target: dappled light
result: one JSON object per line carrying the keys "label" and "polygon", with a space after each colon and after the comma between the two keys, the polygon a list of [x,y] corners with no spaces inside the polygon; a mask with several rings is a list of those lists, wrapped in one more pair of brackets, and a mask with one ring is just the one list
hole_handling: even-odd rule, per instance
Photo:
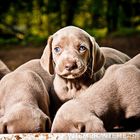
{"label": "dappled light", "polygon": [[[34,41],[35,40],[40,41],[45,40],[48,36],[56,31],[62,27],[70,25],[75,25],[80,27],[89,31],[91,35],[93,35],[98,38],[104,37],[111,33],[119,35],[140,33],[140,22],[139,7],[140,3],[136,0],[129,0],[131,1],[123,0],[118,1],[114,0],[95,1],[97,0],[86,0],[84,1],[80,0],[74,1],[76,0],[68,0],[70,1],[62,0],[44,0],[36,1],[38,0],[26,1],[28,0],[23,1],[17,0],[17,2],[6,0],[1,2],[0,13],[1,18],[0,21],[0,44],[5,43],[9,40],[14,43],[16,42],[20,42],[21,40],[25,40],[30,42],[30,40]],[[127,30],[119,31],[124,28]],[[36,38],[42,38],[41,40]]]}

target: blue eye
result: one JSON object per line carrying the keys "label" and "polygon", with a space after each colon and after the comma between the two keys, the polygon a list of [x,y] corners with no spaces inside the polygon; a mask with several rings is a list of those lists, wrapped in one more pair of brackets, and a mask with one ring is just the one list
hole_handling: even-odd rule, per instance
{"label": "blue eye", "polygon": [[87,51],[86,50],[87,48],[83,45],[80,45],[79,50],[81,52]]}
{"label": "blue eye", "polygon": [[56,53],[60,53],[61,52],[61,48],[59,47],[55,47],[54,50]]}

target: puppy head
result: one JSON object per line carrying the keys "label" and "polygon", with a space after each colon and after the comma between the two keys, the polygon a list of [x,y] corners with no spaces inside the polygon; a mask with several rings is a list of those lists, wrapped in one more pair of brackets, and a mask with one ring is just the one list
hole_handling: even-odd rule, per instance
{"label": "puppy head", "polygon": [[50,131],[51,123],[49,117],[42,112],[39,108],[35,107],[35,108],[31,106],[32,107],[28,106],[18,105],[13,108],[11,108],[10,112],[7,113],[0,121],[1,125],[0,130],[1,133],[24,133],[43,132]]}
{"label": "puppy head", "polygon": [[54,74],[54,72],[59,75],[65,78],[69,79],[73,79],[79,77],[85,73],[88,68],[91,72],[91,78],[94,73],[95,73],[103,66],[104,62],[104,57],[100,50],[98,45],[95,41],[93,37],[91,37],[88,33],[81,29],[77,27],[72,26],[68,26],[68,27],[63,28],[58,31],[49,38],[48,41],[47,45],[41,58],[41,63],[44,69],[47,70],[50,74]]}
{"label": "puppy head", "polygon": [[106,130],[104,129],[103,122],[86,108],[86,107],[82,105],[78,102],[75,102],[75,100],[71,100],[71,101],[66,102],[58,111],[55,117],[52,125],[51,132],[58,132],[56,133],[64,132],[68,133],[69,132],[75,133],[84,132],[105,132]]}

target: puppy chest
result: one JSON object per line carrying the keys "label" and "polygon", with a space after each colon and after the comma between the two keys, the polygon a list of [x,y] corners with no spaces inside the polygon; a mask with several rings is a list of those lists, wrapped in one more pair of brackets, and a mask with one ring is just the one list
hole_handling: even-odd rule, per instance
{"label": "puppy chest", "polygon": [[86,89],[87,87],[83,85],[79,82],[80,83],[76,82],[67,82],[63,83],[59,84],[61,83],[58,84],[54,82],[54,88],[55,92],[60,100],[63,102],[64,102],[73,98],[74,98],[79,95],[82,91]]}

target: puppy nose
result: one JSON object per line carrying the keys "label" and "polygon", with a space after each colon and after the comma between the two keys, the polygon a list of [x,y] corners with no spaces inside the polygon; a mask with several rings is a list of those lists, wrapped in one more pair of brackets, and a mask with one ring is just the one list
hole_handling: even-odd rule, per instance
{"label": "puppy nose", "polygon": [[65,65],[65,69],[69,71],[73,70],[77,68],[77,65],[75,61],[71,62],[70,62]]}

